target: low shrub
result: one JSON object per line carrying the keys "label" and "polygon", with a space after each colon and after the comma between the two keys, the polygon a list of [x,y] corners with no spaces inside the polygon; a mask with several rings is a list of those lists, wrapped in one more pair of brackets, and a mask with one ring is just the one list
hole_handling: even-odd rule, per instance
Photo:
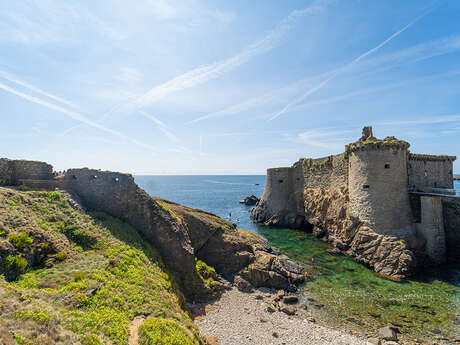
{"label": "low shrub", "polygon": [[28,233],[22,232],[20,233],[11,233],[8,235],[8,239],[17,249],[21,250],[25,248],[30,245],[33,241],[33,239],[29,237]]}
{"label": "low shrub", "polygon": [[56,259],[59,261],[63,261],[67,259],[67,253],[63,251],[59,252],[56,255]]}
{"label": "low shrub", "polygon": [[138,328],[139,341],[139,345],[194,345],[195,343],[187,333],[179,324],[174,321],[160,318],[149,318]]}
{"label": "low shrub", "polygon": [[24,273],[26,269],[27,265],[27,261],[23,258],[21,254],[19,254],[15,256],[10,255],[8,256],[4,259],[6,268],[13,270],[15,273],[20,274]]}

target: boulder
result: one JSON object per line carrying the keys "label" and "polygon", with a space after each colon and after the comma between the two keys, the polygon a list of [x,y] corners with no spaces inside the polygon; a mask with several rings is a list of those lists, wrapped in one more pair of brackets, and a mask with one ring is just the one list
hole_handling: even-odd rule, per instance
{"label": "boulder", "polygon": [[259,198],[253,195],[247,197],[243,200],[240,200],[240,203],[248,206],[252,206],[256,205],[259,200]]}
{"label": "boulder", "polygon": [[294,304],[298,302],[298,297],[294,295],[287,295],[282,298],[283,302],[283,303],[288,304]]}
{"label": "boulder", "polygon": [[288,315],[295,315],[297,311],[297,309],[296,307],[291,305],[287,305],[283,303],[282,303],[279,308],[280,311],[283,312]]}
{"label": "boulder", "polygon": [[387,326],[382,328],[379,331],[379,336],[384,340],[392,341],[396,341],[398,340],[397,335],[397,329],[391,326]]}
{"label": "boulder", "polygon": [[249,282],[238,275],[239,276],[235,276],[234,280],[234,284],[238,289],[239,291],[247,293],[251,293],[254,291],[252,286]]}
{"label": "boulder", "polygon": [[377,338],[368,338],[367,340],[367,344],[365,345],[381,345],[381,341]]}

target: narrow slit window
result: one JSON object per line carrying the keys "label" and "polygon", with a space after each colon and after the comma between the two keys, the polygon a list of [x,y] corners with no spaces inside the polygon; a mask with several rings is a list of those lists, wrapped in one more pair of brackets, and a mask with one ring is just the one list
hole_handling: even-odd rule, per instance
{"label": "narrow slit window", "polygon": [[282,183],[283,183],[283,180],[281,179],[277,182]]}
{"label": "narrow slit window", "polygon": [[363,185],[363,189],[368,189],[371,187],[368,185]]}
{"label": "narrow slit window", "polygon": [[390,169],[390,165],[391,164],[387,163],[384,165],[385,169]]}

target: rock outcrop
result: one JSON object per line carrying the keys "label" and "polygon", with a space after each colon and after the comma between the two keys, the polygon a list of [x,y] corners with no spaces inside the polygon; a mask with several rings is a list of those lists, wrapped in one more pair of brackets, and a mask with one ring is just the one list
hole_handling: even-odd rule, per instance
{"label": "rock outcrop", "polygon": [[313,225],[312,233],[316,236],[328,241],[336,248],[348,255],[353,257],[358,261],[371,267],[380,274],[397,278],[402,278],[412,273],[415,263],[412,251],[408,249],[405,241],[393,236],[377,234],[369,227],[348,214],[348,195],[346,187],[334,190],[318,188],[305,189],[304,194],[306,220]]}
{"label": "rock outcrop", "polygon": [[240,201],[241,204],[244,204],[248,206],[252,206],[256,205],[259,200],[259,198],[253,195],[251,195]]}
{"label": "rock outcrop", "polygon": [[[70,169],[59,181],[60,186],[78,195],[84,205],[90,209],[105,212],[132,225],[149,241],[158,249],[164,261],[172,270],[185,295],[191,300],[201,300],[216,296],[226,285],[221,276],[231,282],[236,274],[255,286],[273,287],[294,290],[303,280],[303,268],[280,256],[275,249],[270,247],[265,239],[251,232],[237,229],[230,223],[210,213],[190,208],[165,200],[151,197],[137,185],[131,175],[87,169]],[[219,276],[212,285],[208,284],[196,270],[197,259],[214,268]],[[262,256],[270,256],[268,262],[263,261]]]}

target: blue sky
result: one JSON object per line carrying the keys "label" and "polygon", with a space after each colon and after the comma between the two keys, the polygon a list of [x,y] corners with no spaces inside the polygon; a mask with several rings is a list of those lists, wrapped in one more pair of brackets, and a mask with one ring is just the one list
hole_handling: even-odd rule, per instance
{"label": "blue sky", "polygon": [[[345,144],[358,139],[363,125],[373,125],[376,137],[394,135],[411,143],[411,152],[460,155],[460,1],[410,0],[380,1],[348,0],[281,1],[256,0],[252,1],[137,0],[133,2],[119,0],[81,1],[37,0],[5,0],[0,3],[0,114],[2,133],[0,137],[1,156],[49,161],[57,170],[83,166],[136,173],[175,174],[235,174],[264,173],[267,167],[290,165],[300,157],[316,157],[342,152]],[[456,162],[454,170],[460,173],[460,162]]]}

